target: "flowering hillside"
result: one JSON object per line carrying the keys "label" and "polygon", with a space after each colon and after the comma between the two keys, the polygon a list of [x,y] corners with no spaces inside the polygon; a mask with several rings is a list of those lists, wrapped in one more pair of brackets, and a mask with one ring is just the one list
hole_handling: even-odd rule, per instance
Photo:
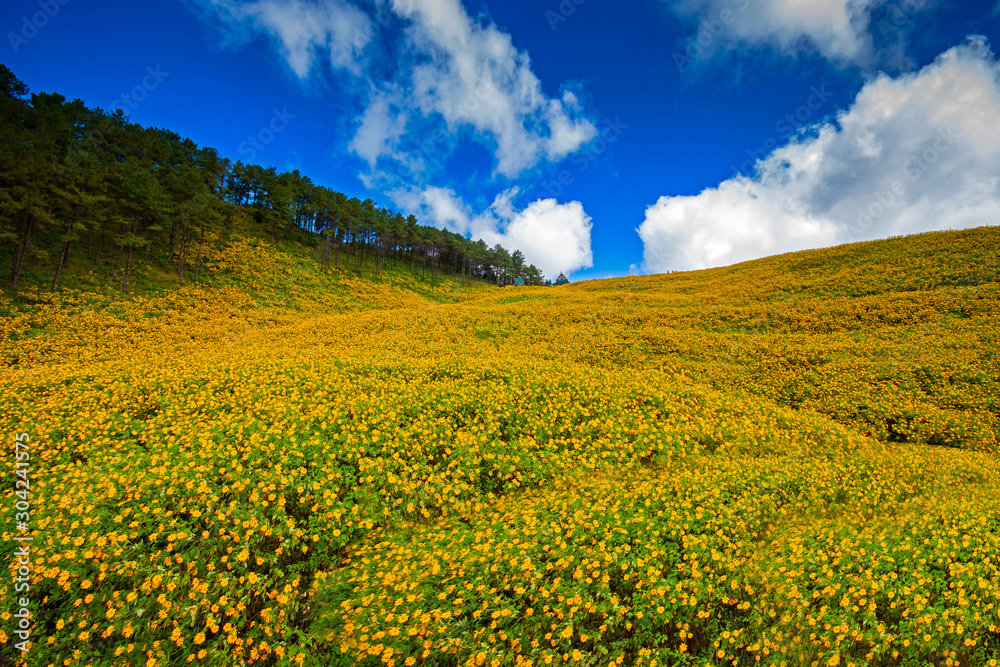
{"label": "flowering hillside", "polygon": [[[214,282],[144,298],[112,299],[86,292],[30,290],[2,303],[0,422],[10,453],[7,475],[16,480],[15,434],[30,437],[30,501],[4,484],[2,546],[12,582],[20,575],[15,537],[30,537],[30,591],[0,586],[0,664],[47,665],[633,665],[996,665],[1000,657],[1000,331],[999,228],[900,238],[786,255],[709,271],[583,282],[554,288],[494,288],[321,278],[266,244],[232,246],[208,261]],[[16,630],[20,595],[30,598],[30,645],[24,654]],[[28,532],[17,531],[17,501],[30,503]]]}

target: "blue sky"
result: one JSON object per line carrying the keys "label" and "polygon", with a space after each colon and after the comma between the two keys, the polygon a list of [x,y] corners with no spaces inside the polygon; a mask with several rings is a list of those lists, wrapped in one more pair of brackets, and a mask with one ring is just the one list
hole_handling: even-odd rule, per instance
{"label": "blue sky", "polygon": [[4,63],[34,91],[58,92],[106,109],[121,105],[135,123],[169,128],[229,157],[302,172],[332,188],[419,216],[420,220],[520,249],[550,276],[566,270],[575,279],[717,266],[784,251],[927,230],[995,224],[1000,217],[1000,76],[991,48],[1000,35],[1000,4],[919,0],[681,0],[579,0],[487,3],[452,0],[194,0],[139,3],[110,0],[12,0],[0,7]]}

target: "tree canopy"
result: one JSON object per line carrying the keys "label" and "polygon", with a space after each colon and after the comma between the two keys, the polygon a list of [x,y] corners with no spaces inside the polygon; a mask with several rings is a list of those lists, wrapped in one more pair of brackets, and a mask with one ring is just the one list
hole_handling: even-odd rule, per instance
{"label": "tree canopy", "polygon": [[151,262],[176,273],[178,284],[197,279],[203,244],[249,233],[235,222],[247,213],[272,243],[305,236],[320,247],[319,261],[324,265],[367,272],[377,279],[390,261],[435,276],[441,272],[508,286],[520,277],[526,284],[543,285],[544,277],[534,265],[526,265],[523,254],[431,226],[368,199],[360,200],[315,183],[297,170],[279,173],[275,168],[229,161],[211,147],[201,147],[169,130],[132,124],[120,110],[108,112],[56,94],[33,93],[0,63],[0,240],[9,256],[9,286],[15,291],[27,265],[50,277],[53,290],[65,272],[70,253],[86,252],[86,261],[101,270],[125,293],[138,263]]}

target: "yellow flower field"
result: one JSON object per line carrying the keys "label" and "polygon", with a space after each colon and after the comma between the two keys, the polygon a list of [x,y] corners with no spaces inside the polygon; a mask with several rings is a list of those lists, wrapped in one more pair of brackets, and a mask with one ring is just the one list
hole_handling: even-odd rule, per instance
{"label": "yellow flower field", "polygon": [[[266,246],[234,245],[209,262],[219,282],[151,297],[112,301],[85,292],[30,292],[18,303],[0,301],[0,430],[11,453],[16,433],[30,434],[31,646],[26,656],[15,650],[13,586],[0,586],[0,664],[47,665],[745,665],[995,665],[1000,659],[1000,283],[997,268],[1000,228],[983,228],[803,252],[710,271],[595,281],[554,288],[485,288],[446,283],[432,293],[345,277],[323,293],[291,256]],[[14,484],[3,484],[1,545],[10,583],[17,573]]]}

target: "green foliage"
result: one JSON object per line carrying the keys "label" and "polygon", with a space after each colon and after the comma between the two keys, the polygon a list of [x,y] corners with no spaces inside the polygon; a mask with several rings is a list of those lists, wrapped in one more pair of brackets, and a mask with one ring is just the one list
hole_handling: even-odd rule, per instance
{"label": "green foliage", "polygon": [[[9,288],[14,293],[23,277],[32,285],[74,283],[79,268],[105,276],[108,284],[127,292],[129,275],[173,271],[178,285],[200,280],[199,257],[206,241],[215,246],[246,234],[275,243],[296,242],[321,249],[316,258],[322,265],[383,278],[386,271],[404,265],[437,281],[442,273],[505,285],[520,277],[530,284],[542,284],[539,270],[499,246],[491,250],[447,230],[419,226],[417,222],[367,200],[350,199],[295,171],[287,173],[221,158],[214,148],[200,147],[170,131],[131,124],[119,110],[110,114],[54,94],[34,94],[27,100],[27,88],[4,67],[0,72],[0,233],[0,259],[11,266]],[[68,260],[82,254],[84,262]],[[144,246],[139,257],[133,250]]]}

